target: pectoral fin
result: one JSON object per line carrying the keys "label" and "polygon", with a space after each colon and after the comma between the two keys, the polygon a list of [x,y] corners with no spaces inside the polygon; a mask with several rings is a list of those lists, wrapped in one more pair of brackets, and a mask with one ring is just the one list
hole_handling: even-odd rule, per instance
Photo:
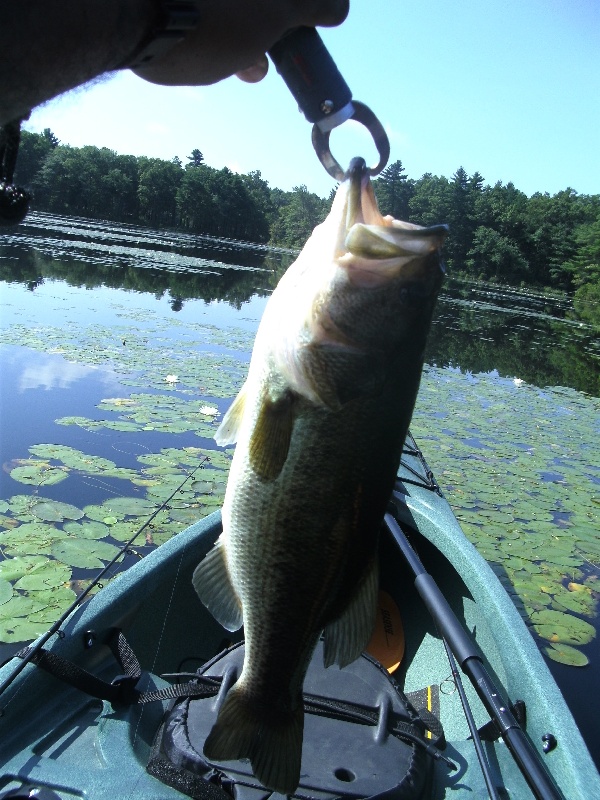
{"label": "pectoral fin", "polygon": [[249,456],[251,467],[262,478],[266,480],[273,480],[277,478],[283,467],[288,455],[294,421],[294,407],[295,395],[291,392],[286,392],[281,397],[274,401],[267,397],[263,399],[249,445]]}
{"label": "pectoral fin", "polygon": [[214,438],[218,445],[223,446],[234,444],[237,440],[241,421],[244,414],[246,403],[246,384],[244,384],[240,391],[230,406],[214,436]]}
{"label": "pectoral fin", "polygon": [[378,591],[379,575],[377,558],[373,558],[371,563],[353,598],[340,617],[327,626],[324,633],[324,666],[328,667],[335,663],[343,667],[353,662],[366,648],[371,637],[375,622]]}
{"label": "pectoral fin", "polygon": [[242,606],[232,584],[226,561],[224,547],[220,539],[196,568],[193,574],[192,583],[201,601],[217,620],[226,630],[233,631],[238,630],[243,624]]}

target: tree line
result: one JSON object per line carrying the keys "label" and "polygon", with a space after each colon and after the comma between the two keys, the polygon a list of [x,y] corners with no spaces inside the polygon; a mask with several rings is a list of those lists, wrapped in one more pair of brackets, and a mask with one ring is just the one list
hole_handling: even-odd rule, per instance
{"label": "tree line", "polygon": [[[41,134],[23,132],[15,180],[33,191],[35,209],[58,213],[168,228],[294,248],[302,246],[315,225],[326,218],[333,194],[324,199],[300,185],[289,192],[269,186],[258,171],[238,175],[225,168],[218,170],[207,165],[200,150],[193,150],[185,165],[176,157],[170,160],[118,154],[110,149],[90,146],[77,148],[61,144],[48,128]],[[573,292],[579,316],[600,324],[600,195],[581,195],[569,188],[552,195],[537,192],[529,197],[511,183],[487,185],[478,171],[469,176],[461,166],[451,178],[426,174],[417,180],[408,177],[400,160],[388,166],[373,183],[382,213],[423,225],[447,222],[451,228],[444,255],[451,271],[473,278],[518,284],[524,283]]]}
{"label": "tree line", "polygon": [[87,146],[79,148],[61,144],[49,128],[38,134],[23,131],[14,182],[28,188],[33,194],[32,208],[53,213],[104,219],[261,243],[274,242],[283,247],[301,247],[311,229],[326,216],[330,203],[300,186],[289,192],[270,187],[258,171],[247,174],[237,174],[226,168],[218,170],[207,165],[200,149],[193,150],[184,166],[178,156],[169,161],[141,156],[121,155],[110,149]]}

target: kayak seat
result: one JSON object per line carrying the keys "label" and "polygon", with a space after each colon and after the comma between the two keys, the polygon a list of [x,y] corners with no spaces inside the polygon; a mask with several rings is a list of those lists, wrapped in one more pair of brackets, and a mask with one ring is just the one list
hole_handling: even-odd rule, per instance
{"label": "kayak seat", "polygon": [[[308,669],[304,684],[305,720],[300,784],[294,796],[316,800],[332,800],[336,798],[378,798],[382,800],[411,800],[423,797],[431,775],[433,759],[441,755],[425,737],[427,726],[391,676],[376,660],[365,654],[343,669],[323,667],[323,643],[319,642]],[[170,705],[157,736],[148,769],[151,774],[190,797],[211,800],[260,800],[272,793],[258,782],[247,759],[218,762],[209,761],[203,754],[204,743],[216,719],[219,703],[214,699],[224,675],[229,686],[241,673],[244,657],[243,641],[221,653],[197,670],[199,683],[212,682],[217,686],[211,696],[179,697]],[[439,739],[439,730],[435,730],[434,739]]]}

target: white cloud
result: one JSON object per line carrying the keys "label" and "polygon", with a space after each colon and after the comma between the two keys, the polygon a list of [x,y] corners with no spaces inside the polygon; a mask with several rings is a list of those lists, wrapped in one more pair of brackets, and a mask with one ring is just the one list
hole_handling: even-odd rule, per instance
{"label": "white cloud", "polygon": [[32,357],[21,373],[18,383],[18,391],[22,392],[31,389],[42,389],[47,390],[68,388],[75,382],[86,379],[92,374],[95,378],[99,377],[107,385],[119,385],[115,375],[112,371],[95,367],[91,367],[67,361],[62,358],[43,356]]}

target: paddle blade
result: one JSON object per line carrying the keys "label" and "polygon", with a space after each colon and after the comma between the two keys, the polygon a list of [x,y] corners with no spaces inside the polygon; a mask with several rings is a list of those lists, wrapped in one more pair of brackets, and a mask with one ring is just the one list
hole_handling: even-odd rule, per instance
{"label": "paddle blade", "polygon": [[375,627],[370,641],[366,649],[367,653],[381,663],[389,673],[393,673],[401,663],[405,649],[405,640],[400,612],[393,598],[386,591],[379,591]]}

